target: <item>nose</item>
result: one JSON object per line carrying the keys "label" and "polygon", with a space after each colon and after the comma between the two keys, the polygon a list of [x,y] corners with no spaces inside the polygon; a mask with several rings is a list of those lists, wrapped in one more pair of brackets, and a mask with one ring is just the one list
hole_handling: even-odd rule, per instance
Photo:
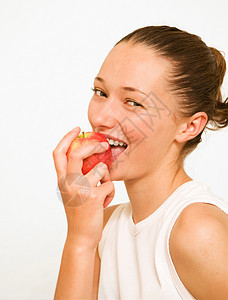
{"label": "nose", "polygon": [[117,102],[113,99],[108,99],[104,102],[100,102],[99,104],[95,103],[91,104],[91,106],[89,106],[89,113],[91,121],[94,127],[98,129],[98,131],[104,130],[108,128],[108,129],[115,128],[116,126],[119,122],[119,115],[118,106]]}

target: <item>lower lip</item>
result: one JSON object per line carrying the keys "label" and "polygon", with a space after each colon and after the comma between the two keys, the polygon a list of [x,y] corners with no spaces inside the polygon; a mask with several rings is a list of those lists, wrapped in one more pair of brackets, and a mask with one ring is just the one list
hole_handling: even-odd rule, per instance
{"label": "lower lip", "polygon": [[[126,151],[127,148],[124,148],[126,149],[122,151],[116,154],[115,155],[112,151],[112,158],[114,162],[122,153]],[[111,150],[113,149],[112,147]]]}

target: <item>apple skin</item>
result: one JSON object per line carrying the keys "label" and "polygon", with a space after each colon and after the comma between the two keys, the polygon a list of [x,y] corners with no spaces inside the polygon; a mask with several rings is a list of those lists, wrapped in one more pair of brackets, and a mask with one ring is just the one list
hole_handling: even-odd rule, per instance
{"label": "apple skin", "polygon": [[96,132],[82,132],[71,144],[67,152],[67,159],[68,157],[70,152],[73,151],[79,147],[90,143],[94,141],[103,142],[107,142],[109,146],[109,147],[106,151],[99,153],[95,153],[88,157],[83,160],[82,173],[84,175],[86,174],[100,162],[102,162],[106,164],[109,170],[110,168],[113,160],[112,155],[111,148],[107,140],[104,135],[101,134]]}

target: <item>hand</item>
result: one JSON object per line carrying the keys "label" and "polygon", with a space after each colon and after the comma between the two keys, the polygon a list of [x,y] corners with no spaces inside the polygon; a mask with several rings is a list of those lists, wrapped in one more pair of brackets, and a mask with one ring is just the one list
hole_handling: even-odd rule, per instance
{"label": "hand", "polygon": [[[113,199],[115,192],[115,188],[113,183],[110,179],[110,175],[106,164],[102,163],[97,164],[93,169],[84,176],[81,171],[84,159],[95,153],[99,153],[108,149],[99,142],[91,142],[91,144],[83,145],[70,153],[68,160],[66,154],[69,147],[72,142],[80,133],[80,128],[77,127],[65,135],[53,152],[53,157],[58,179],[58,184],[65,210],[68,224],[68,233],[67,238],[72,240],[80,246],[96,247],[101,239],[103,227],[103,208],[107,207]],[[100,182],[100,186],[96,186]]]}

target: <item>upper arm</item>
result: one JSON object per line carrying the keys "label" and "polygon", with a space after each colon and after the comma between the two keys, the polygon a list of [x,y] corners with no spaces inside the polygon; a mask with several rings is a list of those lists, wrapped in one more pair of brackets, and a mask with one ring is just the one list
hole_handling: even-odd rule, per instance
{"label": "upper arm", "polygon": [[228,299],[228,219],[226,214],[221,210],[215,206],[201,203],[196,203],[190,205],[184,209],[174,226],[171,233],[169,246],[172,260],[178,275],[184,285],[193,296],[198,299],[217,299]]}
{"label": "upper arm", "polygon": [[[94,272],[93,289],[93,299],[98,299],[99,278],[100,274],[100,259],[98,251],[98,247],[97,245],[95,256]],[[104,216],[103,223],[103,227],[104,229],[104,225],[105,226],[114,210],[116,209],[119,204],[117,205],[111,206],[104,209]]]}

